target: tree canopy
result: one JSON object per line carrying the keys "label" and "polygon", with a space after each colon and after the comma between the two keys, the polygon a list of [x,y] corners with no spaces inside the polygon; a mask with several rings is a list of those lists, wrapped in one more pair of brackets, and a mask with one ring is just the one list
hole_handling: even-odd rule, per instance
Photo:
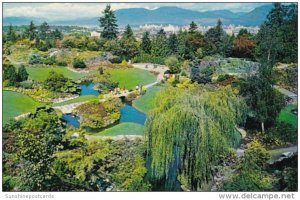
{"label": "tree canopy", "polygon": [[117,37],[118,29],[117,20],[114,13],[111,9],[111,6],[109,5],[108,4],[103,12],[103,16],[99,18],[100,26],[103,29],[101,33],[101,37],[105,38],[106,39],[113,39]]}
{"label": "tree canopy", "polygon": [[147,121],[145,134],[147,139],[148,149],[148,158],[151,164],[150,171],[150,175],[154,182],[164,181],[167,188],[174,187],[177,177],[181,176],[188,184],[189,189],[193,190],[197,190],[210,181],[212,177],[211,169],[217,163],[220,156],[226,154],[229,147],[235,145],[239,140],[239,134],[234,127],[242,121],[245,109],[243,101],[234,95],[232,91],[229,87],[219,89],[215,91],[211,91],[201,87],[189,88],[191,89],[168,88],[158,93],[156,97],[155,109],[151,112]]}

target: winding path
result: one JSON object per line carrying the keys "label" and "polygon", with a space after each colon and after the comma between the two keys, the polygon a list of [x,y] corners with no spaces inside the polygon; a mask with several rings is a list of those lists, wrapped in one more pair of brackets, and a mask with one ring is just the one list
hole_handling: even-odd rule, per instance
{"label": "winding path", "polygon": [[292,104],[297,104],[298,95],[294,93],[279,86],[275,85],[274,84],[274,88],[278,90],[279,92],[288,97],[292,100]]}
{"label": "winding path", "polygon": [[[153,87],[164,79],[164,73],[170,68],[166,67],[168,66],[155,64],[149,63],[135,63],[137,64],[132,64],[133,67],[136,68],[149,71],[151,72],[152,71],[157,73],[157,78],[155,82],[148,84],[144,86],[143,87],[147,89]],[[80,103],[75,103],[61,106],[57,106],[53,107],[53,108],[61,110],[64,113],[70,113],[76,108],[86,102],[78,102]],[[100,100],[100,101],[104,102],[106,98],[113,97],[125,97],[134,92],[135,91],[126,91],[116,94],[107,94],[104,99]]]}
{"label": "winding path", "polygon": [[87,135],[86,133],[85,138],[88,140],[93,140],[104,139],[119,140],[134,140],[138,138],[142,140],[144,139],[144,136],[140,135],[124,135],[108,136],[99,136]]}

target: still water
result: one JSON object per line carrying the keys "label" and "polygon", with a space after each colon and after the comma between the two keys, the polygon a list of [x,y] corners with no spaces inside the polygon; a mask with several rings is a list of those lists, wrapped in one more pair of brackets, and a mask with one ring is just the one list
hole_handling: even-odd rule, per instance
{"label": "still water", "polygon": [[[130,122],[136,123],[139,124],[144,125],[144,124],[146,120],[146,114],[142,112],[139,111],[128,103],[124,103],[124,106],[120,109],[121,115],[119,123]],[[76,128],[80,128],[80,117],[77,116],[71,113],[69,114],[64,114],[62,117],[62,121],[66,122],[67,124],[72,126]],[[94,89],[94,85],[93,83],[89,83],[87,84],[83,84],[80,86],[81,90],[80,96],[89,95],[93,95],[97,96],[101,93]]]}

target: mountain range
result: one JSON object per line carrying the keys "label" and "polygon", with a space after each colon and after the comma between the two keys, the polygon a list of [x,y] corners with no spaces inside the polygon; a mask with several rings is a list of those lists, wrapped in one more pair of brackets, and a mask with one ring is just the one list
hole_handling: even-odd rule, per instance
{"label": "mountain range", "polygon": [[[118,21],[118,25],[122,27],[128,24],[135,26],[146,24],[169,24],[182,26],[187,25],[192,21],[202,25],[207,26],[215,25],[218,19],[222,20],[223,24],[228,25],[230,24],[248,26],[258,26],[262,24],[265,20],[269,12],[273,6],[271,5],[263,5],[265,6],[258,7],[249,12],[232,12],[228,10],[218,10],[201,12],[192,10],[185,9],[177,7],[161,7],[153,10],[149,10],[144,8],[135,8],[121,9],[114,11]],[[81,18],[74,20],[66,20],[54,21],[46,20],[49,24],[53,25],[96,26],[100,25],[98,21],[99,17],[95,17],[91,18]],[[12,24],[13,25],[24,25],[29,24],[32,19],[36,24],[42,23],[45,19],[38,18],[20,17],[3,17],[3,24],[6,25]]]}

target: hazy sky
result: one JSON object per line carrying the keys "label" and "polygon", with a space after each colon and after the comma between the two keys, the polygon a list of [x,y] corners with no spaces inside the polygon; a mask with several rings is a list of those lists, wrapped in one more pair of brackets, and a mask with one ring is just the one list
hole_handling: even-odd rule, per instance
{"label": "hazy sky", "polygon": [[[106,5],[106,3],[3,3],[3,17],[14,16],[18,16],[33,17],[44,18],[50,20],[73,19],[80,18],[93,17],[100,16],[102,12]],[[269,3],[111,3],[112,8],[115,10],[125,8],[142,8],[153,9],[164,6],[175,6],[179,7],[198,11],[221,10],[227,9],[233,12],[245,12],[250,11],[257,7],[268,4]]]}

